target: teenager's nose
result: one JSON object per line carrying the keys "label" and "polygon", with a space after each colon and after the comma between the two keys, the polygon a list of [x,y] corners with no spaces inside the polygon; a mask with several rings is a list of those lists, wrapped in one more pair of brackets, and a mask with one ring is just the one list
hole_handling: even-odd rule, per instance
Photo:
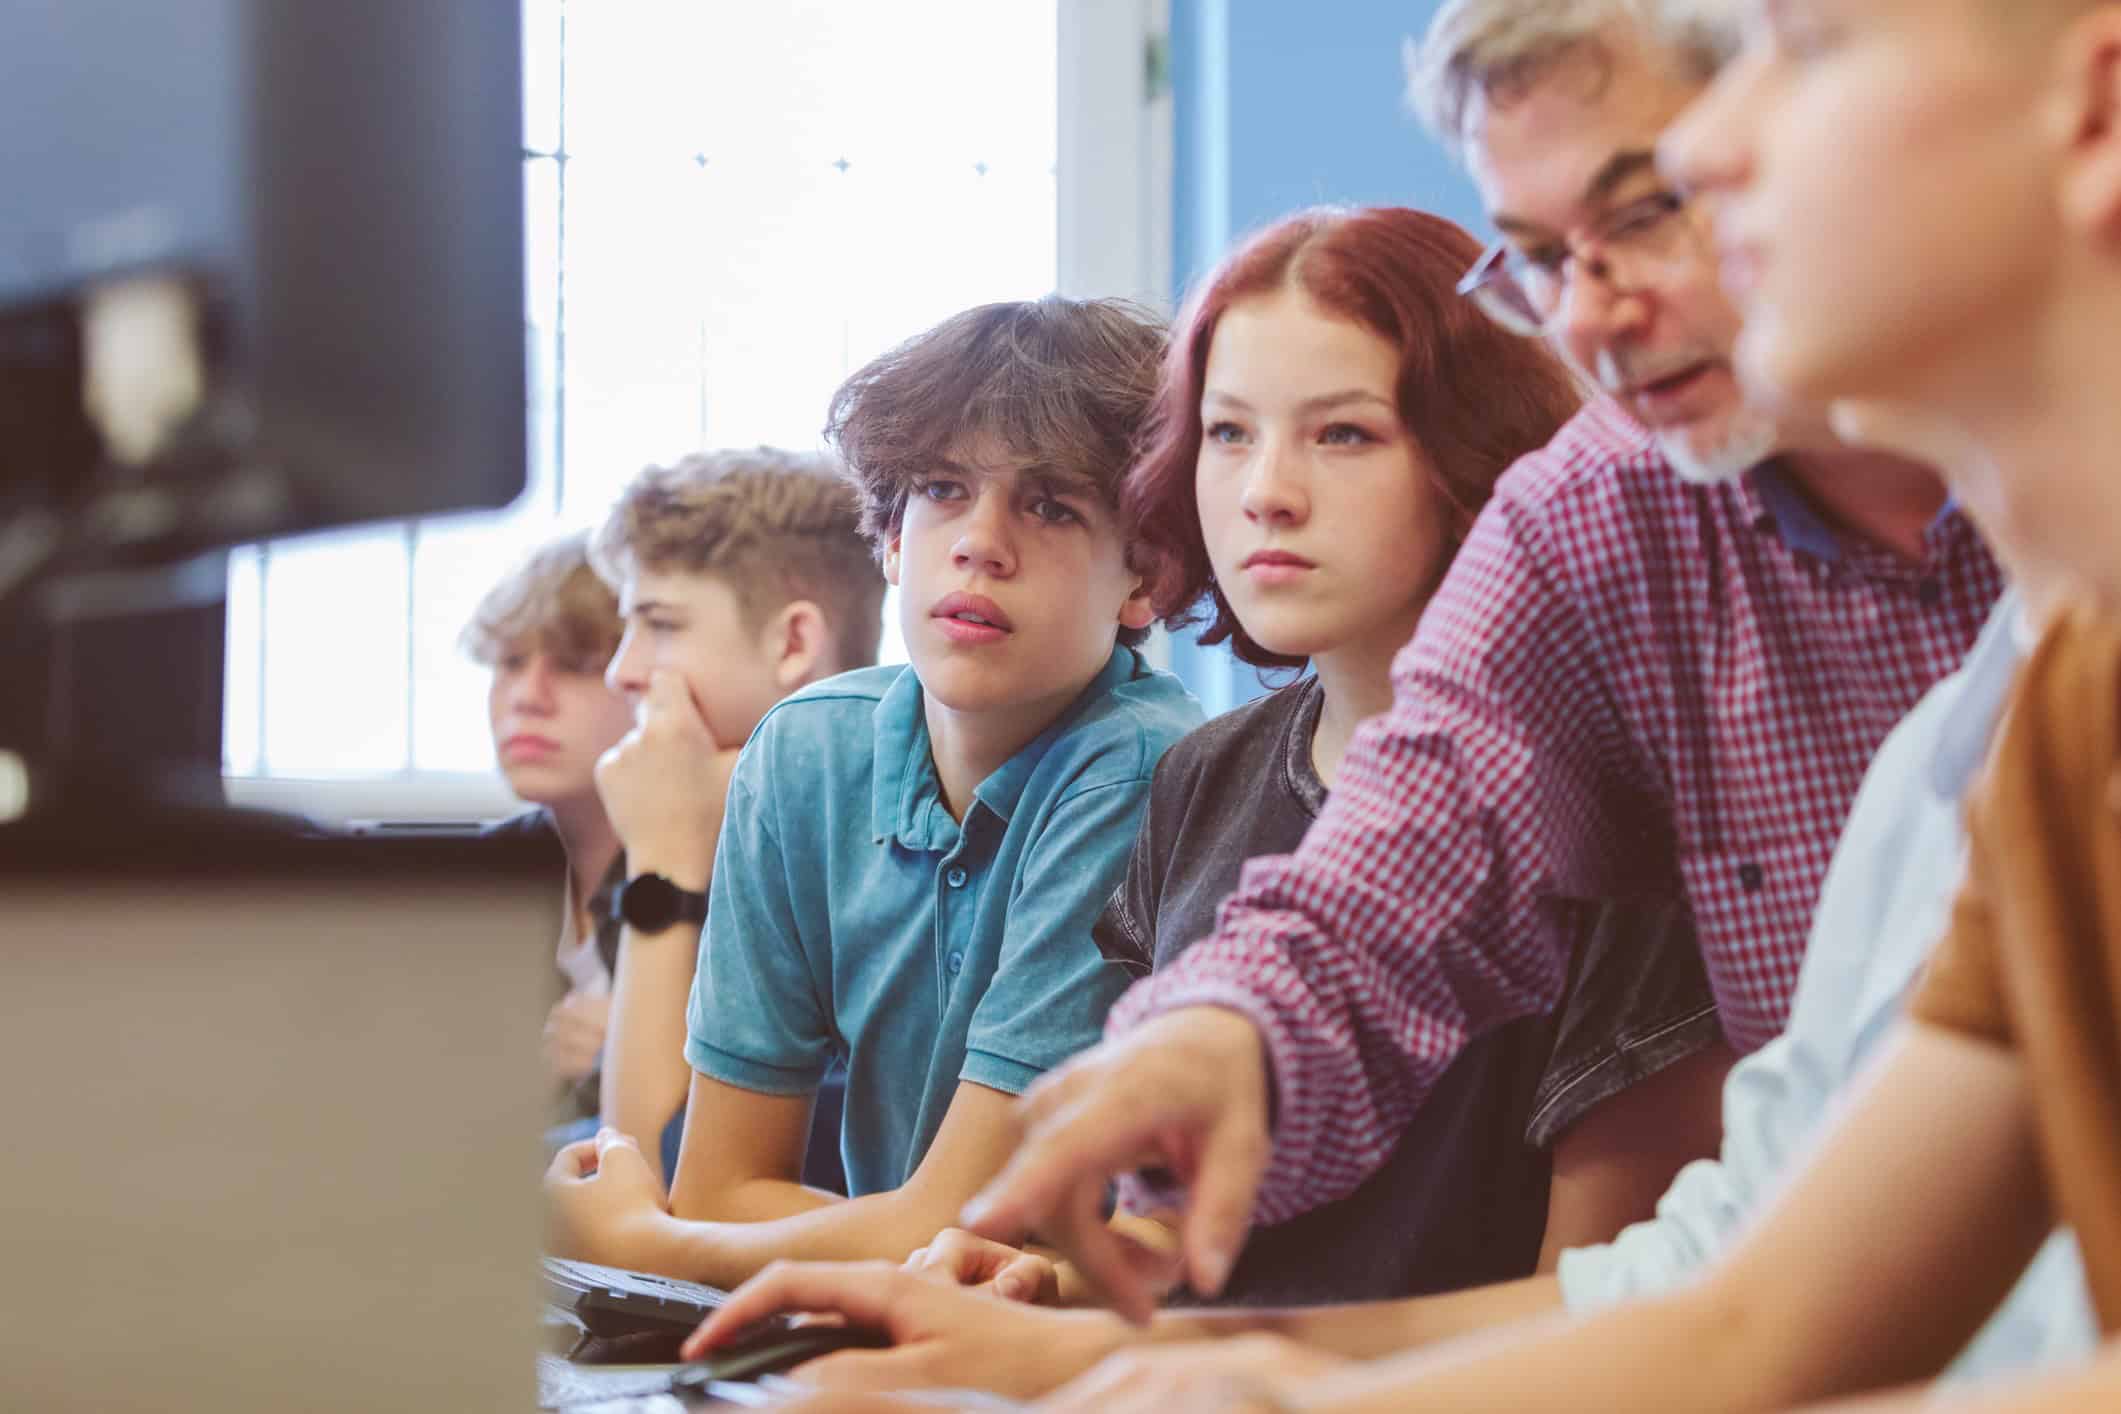
{"label": "teenager's nose", "polygon": [[555,684],[556,668],[550,655],[541,651],[532,654],[516,678],[511,702],[518,712],[545,715],[551,713],[556,706]]}
{"label": "teenager's nose", "polygon": [[1294,526],[1302,523],[1308,517],[1308,498],[1297,458],[1280,438],[1272,438],[1261,441],[1246,470],[1241,506],[1248,519],[1258,524],[1273,526]]}
{"label": "teenager's nose", "polygon": [[606,670],[605,681],[610,689],[630,698],[636,698],[646,692],[650,667],[649,656],[633,626],[629,624]]}
{"label": "teenager's nose", "polygon": [[995,491],[981,490],[960,524],[960,534],[953,547],[953,563],[962,572],[993,577],[1013,576],[1017,561],[1010,519],[1011,511],[1007,496]]}

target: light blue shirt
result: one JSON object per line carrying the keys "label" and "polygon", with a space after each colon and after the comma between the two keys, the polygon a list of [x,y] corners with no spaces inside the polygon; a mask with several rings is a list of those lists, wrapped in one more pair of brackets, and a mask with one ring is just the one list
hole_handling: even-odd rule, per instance
{"label": "light blue shirt", "polygon": [[[1965,857],[1959,802],[1983,758],[2022,651],[2017,595],[2005,594],[1961,670],[1935,687],[1886,740],[1868,771],[1827,872],[1786,1032],[1733,1067],[1723,1094],[1724,1140],[1720,1158],[1688,1165],[1660,1201],[1655,1219],[1629,1227],[1612,1243],[1564,1252],[1558,1271],[1567,1307],[1579,1312],[1670,1289],[1725,1249],[1817,1135],[1823,1119],[1899,1019],[1905,1000],[1944,929]],[[1951,1371],[1956,1378],[1980,1378],[2081,1357],[2097,1344],[2096,1327],[2074,1241],[2058,1233]]]}
{"label": "light blue shirt", "polygon": [[733,774],[688,1015],[687,1061],[700,1074],[769,1095],[812,1093],[837,1055],[849,1068],[840,1148],[852,1195],[899,1188],[927,1152],[960,1081],[1018,1094],[1040,1074],[1095,1042],[1127,975],[1100,957],[1090,927],[1124,871],[1158,758],[1203,717],[1175,677],[1149,669],[1132,649],[1117,648],[1100,674],[1050,726],[979,785],[960,825],[945,808],[932,756],[920,682],[910,667],[869,668],[827,680],[777,704],[748,742]]}

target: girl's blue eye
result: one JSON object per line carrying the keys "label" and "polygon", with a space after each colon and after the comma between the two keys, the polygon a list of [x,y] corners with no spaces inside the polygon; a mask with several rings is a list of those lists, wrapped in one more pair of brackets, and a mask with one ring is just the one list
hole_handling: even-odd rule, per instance
{"label": "girl's blue eye", "polygon": [[1367,430],[1353,424],[1343,423],[1334,423],[1321,430],[1320,441],[1330,445],[1358,445],[1372,442],[1376,440]]}
{"label": "girl's blue eye", "polygon": [[1203,432],[1204,440],[1212,443],[1228,445],[1239,441],[1244,437],[1243,429],[1236,424],[1225,420],[1212,422],[1205,427]]}

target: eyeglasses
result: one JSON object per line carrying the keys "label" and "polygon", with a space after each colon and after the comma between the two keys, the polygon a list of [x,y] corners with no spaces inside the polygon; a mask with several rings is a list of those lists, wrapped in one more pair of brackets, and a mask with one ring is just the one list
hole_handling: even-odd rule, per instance
{"label": "eyeglasses", "polygon": [[1655,266],[1669,266],[1676,257],[1700,248],[1693,222],[1686,219],[1687,197],[1667,189],[1614,208],[1581,232],[1527,251],[1503,239],[1491,246],[1458,284],[1457,293],[1473,298],[1486,314],[1511,331],[1528,336],[1541,334],[1558,310],[1575,266],[1615,290],[1623,286],[1623,266],[1636,279]]}

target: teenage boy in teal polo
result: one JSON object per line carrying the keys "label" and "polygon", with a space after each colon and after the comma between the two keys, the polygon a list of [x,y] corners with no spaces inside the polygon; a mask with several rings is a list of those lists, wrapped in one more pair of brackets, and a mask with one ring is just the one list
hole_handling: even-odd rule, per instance
{"label": "teenage boy in teal polo", "polygon": [[[880,357],[840,388],[827,427],[856,484],[887,580],[896,586],[910,666],[867,669],[818,683],[775,706],[746,745],[732,779],[688,1017],[691,1086],[682,1154],[668,1198],[632,1144],[609,1133],[562,1151],[548,1176],[554,1251],[616,1265],[734,1286],[777,1258],[901,1259],[930,1240],[1004,1163],[1014,1144],[1008,1104],[1041,1073],[1095,1042],[1125,976],[1099,958],[1090,926],[1123,871],[1158,756],[1202,718],[1196,702],[1135,651],[1153,615],[1117,513],[1117,490],[1156,384],[1164,331],[1127,306],[1053,298],[970,310]],[[798,1176],[814,1093],[835,1055],[849,1069],[841,1144],[851,1198],[802,1188]]]}

